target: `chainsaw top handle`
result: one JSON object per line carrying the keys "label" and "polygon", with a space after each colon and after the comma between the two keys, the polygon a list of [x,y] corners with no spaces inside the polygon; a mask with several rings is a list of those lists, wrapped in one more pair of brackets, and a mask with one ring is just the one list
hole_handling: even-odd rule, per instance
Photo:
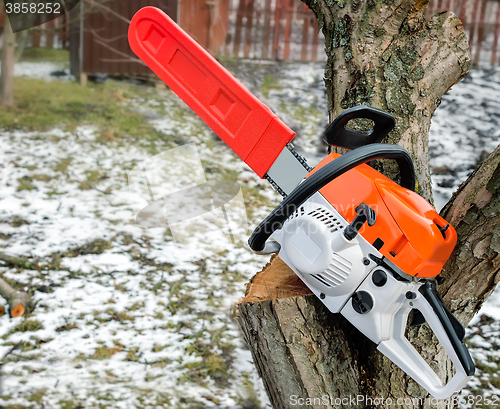
{"label": "chainsaw top handle", "polygon": [[[326,143],[332,146],[336,146],[352,150],[366,145],[381,142],[386,135],[395,128],[395,119],[390,113],[368,106],[361,105],[349,109],[340,114],[327,128],[324,133],[323,138]],[[363,118],[373,120],[374,126],[369,130],[364,132],[355,130],[346,126],[350,120]]]}
{"label": "chainsaw top handle", "polygon": [[415,190],[415,176],[413,163],[409,154],[405,149],[397,145],[383,144],[370,144],[351,151],[330,162],[309,176],[292,191],[259,225],[254,231],[249,239],[249,244],[253,251],[259,252],[264,249],[266,241],[274,231],[280,228],[285,221],[295,210],[299,206],[315,193],[334,179],[340,176],[349,170],[359,165],[378,159],[392,159],[396,161],[400,170],[401,186],[413,191]]}

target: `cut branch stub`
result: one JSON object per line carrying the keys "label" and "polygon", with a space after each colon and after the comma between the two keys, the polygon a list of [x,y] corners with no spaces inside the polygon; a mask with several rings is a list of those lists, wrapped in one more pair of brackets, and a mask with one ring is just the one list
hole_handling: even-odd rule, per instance
{"label": "cut branch stub", "polygon": [[4,279],[0,278],[0,295],[8,302],[11,316],[15,317],[23,316],[29,304],[30,300],[28,293],[21,291],[19,291],[10,286]]}

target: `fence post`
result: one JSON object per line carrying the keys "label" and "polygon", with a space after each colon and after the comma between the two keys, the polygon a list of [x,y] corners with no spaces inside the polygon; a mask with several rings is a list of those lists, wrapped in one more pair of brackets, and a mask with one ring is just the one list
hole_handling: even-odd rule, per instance
{"label": "fence post", "polygon": [[286,0],[285,7],[285,13],[286,21],[285,26],[284,47],[284,51],[283,60],[288,60],[290,56],[291,29],[292,28],[293,12],[293,0]]}
{"label": "fence post", "polygon": [[478,36],[477,47],[475,55],[475,57],[473,65],[476,67],[479,65],[481,47],[483,39],[485,20],[487,1],[488,0],[481,0],[482,2],[481,7],[481,11],[479,20],[478,25]]}
{"label": "fence post", "polygon": [[247,0],[247,5],[245,13],[247,19],[245,29],[245,33],[244,56],[245,58],[249,57],[251,45],[252,45],[252,32],[253,18],[254,4],[254,0]]}
{"label": "fence post", "polygon": [[239,52],[241,39],[242,23],[243,25],[243,18],[245,14],[246,4],[246,0],[239,0],[239,2],[237,12],[236,24],[234,40],[233,47],[233,55],[237,57],[239,56]]}
{"label": "fence post", "polygon": [[498,45],[498,39],[500,35],[500,2],[497,2],[497,9],[495,22],[494,29],[494,38],[492,50],[491,65],[494,66],[496,62],[497,51]]}
{"label": "fence post", "polygon": [[303,26],[302,41],[301,60],[306,62],[307,58],[307,54],[309,42],[308,40],[309,38],[309,32],[311,16],[307,15],[303,18]]}
{"label": "fence post", "polygon": [[312,51],[311,60],[316,61],[318,60],[318,53],[319,33],[319,28],[317,20],[315,17],[312,17],[313,23],[313,34]]}
{"label": "fence post", "polygon": [[273,59],[276,60],[278,59],[279,45],[279,38],[281,11],[282,4],[282,0],[276,0],[275,19],[274,33],[273,42]]}
{"label": "fence post", "polygon": [[263,52],[262,56],[263,60],[268,58],[270,38],[271,11],[271,0],[266,0],[264,11],[264,23],[262,43],[262,48]]}
{"label": "fence post", "polygon": [[471,54],[471,56],[474,50],[474,43],[476,26],[477,20],[477,10],[479,6],[478,2],[480,1],[478,0],[474,0],[473,3],[473,9],[472,13],[471,22],[469,33],[469,42]]}

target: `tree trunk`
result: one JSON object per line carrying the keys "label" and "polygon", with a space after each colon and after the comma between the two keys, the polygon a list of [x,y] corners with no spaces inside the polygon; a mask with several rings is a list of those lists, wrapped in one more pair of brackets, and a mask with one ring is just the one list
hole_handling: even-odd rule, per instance
{"label": "tree trunk", "polygon": [[[431,202],[432,198],[428,158],[428,134],[431,118],[443,94],[466,74],[470,64],[470,55],[462,23],[450,12],[440,12],[425,22],[424,9],[428,2],[424,0],[385,2],[370,0],[349,2],[326,0],[303,0],[315,13],[325,35],[327,59],[325,78],[331,120],[346,108],[362,104],[369,105],[391,112],[396,119],[397,127],[383,142],[400,144],[410,152],[415,164],[419,193]],[[452,408],[453,402],[437,401],[395,365],[376,350],[376,346],[339,314],[331,314],[283,262],[276,256],[248,285],[246,296],[237,306],[239,323],[253,355],[255,364],[274,408],[324,407],[382,407],[390,398],[395,408]],[[449,308],[465,326],[495,287],[500,278],[500,146],[483,163],[460,188],[441,213],[457,230],[460,239],[442,274],[445,282],[438,289]],[[452,377],[452,366],[428,325],[408,329],[407,337],[445,382]],[[378,165],[380,170],[397,181],[397,169],[388,161]],[[356,123],[354,127],[363,127],[364,123]]]}
{"label": "tree trunk", "polygon": [[5,15],[4,24],[3,42],[2,53],[1,71],[0,78],[0,104],[6,106],[13,106],[13,88],[14,68],[15,56],[14,52],[15,48],[15,34],[13,33],[9,18]]}
{"label": "tree trunk", "polygon": [[[434,15],[429,21],[425,21],[424,12],[429,0],[400,0],[383,2],[374,0],[355,0],[350,2],[327,0],[303,0],[315,13],[325,36],[327,60],[325,72],[325,83],[327,90],[330,117],[331,121],[345,109],[358,105],[370,105],[392,113],[396,120],[397,127],[383,142],[398,143],[409,151],[414,161],[417,175],[418,192],[432,203],[432,194],[428,161],[428,134],[431,118],[443,95],[453,85],[466,75],[471,63],[467,39],[462,24],[452,12],[442,12]],[[394,179],[397,173],[392,163],[386,161],[379,170]]]}

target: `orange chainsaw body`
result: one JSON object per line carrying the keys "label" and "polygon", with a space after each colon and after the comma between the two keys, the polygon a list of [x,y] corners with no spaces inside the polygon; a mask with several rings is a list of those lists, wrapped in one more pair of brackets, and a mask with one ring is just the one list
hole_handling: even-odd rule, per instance
{"label": "orange chainsaw body", "polygon": [[[416,193],[400,186],[379,172],[364,163],[349,171],[332,181],[319,191],[350,224],[356,215],[355,207],[363,202],[370,206],[377,214],[376,223],[371,227],[365,223],[359,232],[367,241],[377,247],[380,253],[409,275],[424,278],[431,278],[437,276],[450,256],[457,242],[456,231],[451,225],[442,233],[439,227],[443,228],[448,224],[425,199]],[[341,155],[331,153],[310,173],[311,174]]]}

